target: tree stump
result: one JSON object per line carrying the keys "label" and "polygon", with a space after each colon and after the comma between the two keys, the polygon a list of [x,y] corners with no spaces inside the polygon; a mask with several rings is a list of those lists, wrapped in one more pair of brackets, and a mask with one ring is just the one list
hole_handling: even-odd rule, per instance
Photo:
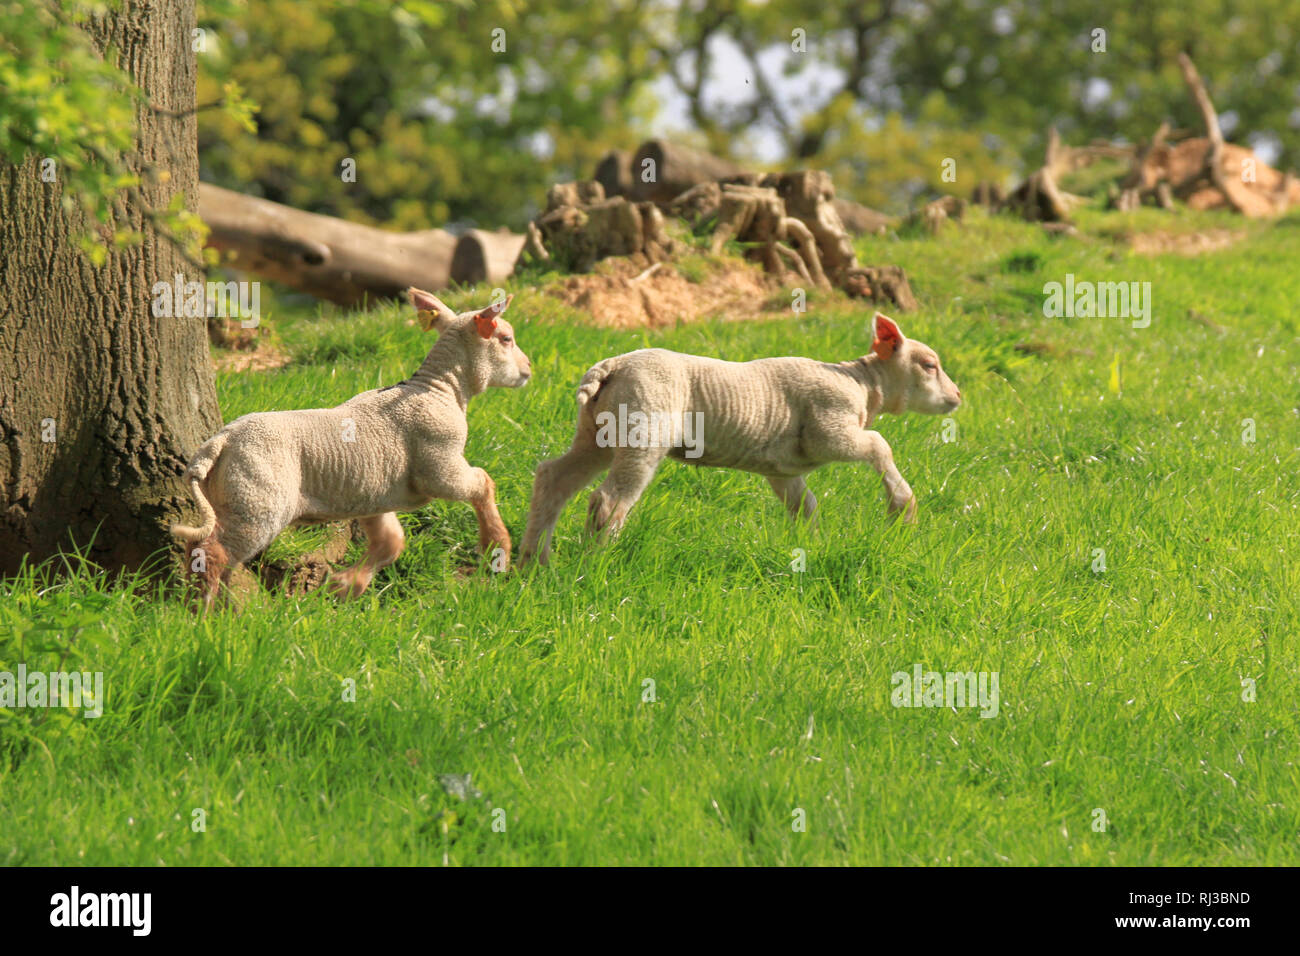
{"label": "tree stump", "polygon": [[905,271],[899,266],[868,267],[856,266],[846,273],[843,282],[844,289],[850,296],[868,298],[877,302],[891,301],[899,311],[911,311],[920,307],[910,287]]}
{"label": "tree stump", "polygon": [[[713,234],[711,250],[716,255],[729,239],[763,244],[760,254],[766,270],[777,275],[783,270],[782,262],[788,263],[802,280],[823,287],[829,287],[815,235],[802,221],[786,215],[786,207],[775,188],[737,185],[722,186],[717,226]],[[793,243],[793,247],[786,244],[787,239]]]}
{"label": "tree stump", "polygon": [[850,268],[856,264],[856,257],[849,234],[834,205],[834,187],[829,174],[820,170],[802,170],[794,172],[773,174],[764,177],[763,185],[772,187],[783,200],[787,214],[805,225],[815,238],[821,266],[827,276],[837,280]]}
{"label": "tree stump", "polygon": [[534,224],[545,253],[574,271],[587,272],[597,261],[608,256],[644,255],[652,261],[661,261],[671,255],[675,245],[667,234],[663,216],[651,202],[630,202],[623,197],[604,198],[603,186],[594,181],[553,185],[548,194],[548,210]]}
{"label": "tree stump", "polygon": [[677,197],[666,207],[669,214],[689,222],[692,226],[696,226],[710,218],[717,216],[721,206],[722,188],[718,183],[710,181],[692,187]]}
{"label": "tree stump", "polygon": [[985,180],[976,184],[972,192],[971,200],[974,204],[984,206],[988,208],[998,208],[1005,200],[1005,190],[996,182]]}

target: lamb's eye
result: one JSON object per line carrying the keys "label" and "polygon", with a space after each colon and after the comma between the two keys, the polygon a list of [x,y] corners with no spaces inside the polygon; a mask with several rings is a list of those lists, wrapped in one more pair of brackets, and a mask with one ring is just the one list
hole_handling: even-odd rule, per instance
{"label": "lamb's eye", "polygon": [[922,368],[927,371],[936,371],[938,367],[936,363],[930,362],[922,362]]}
{"label": "lamb's eye", "polygon": [[509,345],[513,342],[513,338],[510,336],[501,336],[500,339],[501,343],[505,345]]}

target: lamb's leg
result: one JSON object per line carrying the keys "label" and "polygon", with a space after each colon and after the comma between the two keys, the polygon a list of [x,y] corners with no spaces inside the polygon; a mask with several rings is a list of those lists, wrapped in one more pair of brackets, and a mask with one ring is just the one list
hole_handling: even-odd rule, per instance
{"label": "lamb's leg", "polygon": [[589,499],[587,528],[589,533],[600,532],[605,539],[615,537],[621,529],[630,511],[653,478],[665,454],[662,448],[618,448],[606,479]]}
{"label": "lamb's leg", "polygon": [[394,562],[404,549],[404,531],[395,513],[389,513],[363,518],[359,522],[367,537],[367,552],[363,559],[352,567],[331,576],[330,588],[332,592],[341,597],[357,597],[366,590],[376,571]]}
{"label": "lamb's leg", "polygon": [[897,468],[889,444],[878,432],[869,430],[862,431],[854,430],[849,441],[849,460],[866,460],[880,475],[889,499],[888,512],[891,517],[902,516],[905,523],[915,523],[917,506],[915,497],[910,487]]}
{"label": "lamb's leg", "polygon": [[550,557],[552,533],[565,504],[597,474],[608,466],[614,450],[597,446],[593,436],[579,432],[568,452],[561,456],[544,462],[538,467],[534,482],[529,515],[520,555],[521,564],[535,558],[544,565]]}
{"label": "lamb's leg", "polygon": [[496,548],[502,549],[505,557],[505,566],[508,567],[512,545],[510,537],[497,508],[495,496],[495,484],[485,471],[479,470],[483,481],[480,490],[468,500],[475,511],[479,530],[479,552],[484,555],[491,555]]}
{"label": "lamb's leg", "polygon": [[811,521],[814,517],[818,503],[812,492],[807,487],[803,476],[783,478],[771,477],[766,478],[773,490],[786,507],[793,520],[802,517]]}
{"label": "lamb's leg", "polygon": [[264,515],[255,517],[222,515],[213,534],[199,546],[205,550],[206,570],[204,576],[205,591],[204,602],[206,610],[212,608],[220,590],[229,586],[233,572],[245,562],[266,549],[287,523],[275,517]]}
{"label": "lamb's leg", "polygon": [[511,539],[497,509],[495,497],[495,483],[483,469],[471,466],[466,460],[462,459],[426,483],[425,488],[431,496],[444,499],[467,502],[474,508],[479,528],[479,551],[485,555],[493,555],[496,548],[502,549],[508,565],[511,548]]}
{"label": "lamb's leg", "polygon": [[229,558],[220,541],[221,528],[218,524],[211,535],[199,542],[193,542],[185,549],[189,572],[197,576],[197,592],[205,611],[212,610],[223,582],[228,580]]}

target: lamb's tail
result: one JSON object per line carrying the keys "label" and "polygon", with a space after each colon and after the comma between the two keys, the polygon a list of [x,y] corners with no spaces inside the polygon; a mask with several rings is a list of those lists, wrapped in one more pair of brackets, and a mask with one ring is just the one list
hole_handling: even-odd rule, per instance
{"label": "lamb's tail", "polygon": [[593,365],[585,374],[578,387],[576,396],[580,411],[592,402],[604,384],[606,380],[613,372],[616,359],[607,359]]}
{"label": "lamb's tail", "polygon": [[171,527],[171,533],[187,542],[202,541],[211,535],[215,528],[217,517],[214,509],[201,488],[201,483],[208,475],[227,442],[230,433],[223,429],[202,445],[189,465],[185,474],[198,507],[203,523],[198,527],[176,524]]}

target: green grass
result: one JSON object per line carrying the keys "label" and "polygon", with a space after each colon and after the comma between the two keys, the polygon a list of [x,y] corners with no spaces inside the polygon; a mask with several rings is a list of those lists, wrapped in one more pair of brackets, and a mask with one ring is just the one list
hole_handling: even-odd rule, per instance
{"label": "green grass", "polygon": [[[1297,653],[1300,531],[1299,219],[1269,224],[1141,211],[1136,218],[1084,212],[1082,239],[1050,239],[1034,226],[975,214],[937,238],[863,240],[863,261],[903,264],[924,307],[901,326],[937,349],[966,398],[950,443],[938,417],[882,418],[878,424],[921,503],[916,527],[887,526],[879,481],[866,467],[831,465],[809,479],[822,504],[819,531],[791,525],[760,477],[666,464],[612,546],[584,542],[585,492],[564,513],[550,567],[502,576],[457,578],[476,535],[468,507],[439,502],[405,517],[409,548],[359,602],[260,594],[246,610],[196,619],[175,596],[147,587],[113,589],[85,570],[60,578],[34,574],[4,585],[0,624],[25,635],[28,666],[59,660],[106,674],[105,716],[0,711],[0,864],[1300,864]],[[468,458],[494,475],[506,524],[521,537],[535,463],[568,446],[579,376],[599,358],[650,344],[734,359],[794,353],[838,361],[867,351],[869,310],[839,303],[797,318],[702,323],[654,333],[586,329],[544,293],[519,288],[511,317],[538,374],[526,390],[490,392],[471,405]],[[430,340],[388,307],[362,315],[286,316],[276,330],[296,361],[281,370],[219,377],[222,414],[328,405],[411,372]],[[1046,319],[1041,287],[1070,273],[1084,280],[1151,281],[1155,306],[1150,329],[1121,319]],[[999,672],[1000,713],[891,707],[891,673],[930,670]],[[1243,242],[1200,258],[1134,256],[1114,239],[1129,230],[1240,228]],[[469,772],[484,798],[463,802],[445,793],[438,776]],[[0,671],[20,660],[17,638],[0,636]],[[191,831],[193,808],[206,810],[207,832]],[[294,534],[275,547],[306,548],[307,536]],[[806,811],[806,833],[792,830],[794,809]],[[1241,441],[1245,418],[1255,421],[1256,442]],[[1257,701],[1243,701],[1244,678],[1255,681]],[[1095,549],[1105,549],[1105,573],[1093,573]],[[452,297],[464,308],[481,290]],[[791,571],[800,547],[808,569]]]}

